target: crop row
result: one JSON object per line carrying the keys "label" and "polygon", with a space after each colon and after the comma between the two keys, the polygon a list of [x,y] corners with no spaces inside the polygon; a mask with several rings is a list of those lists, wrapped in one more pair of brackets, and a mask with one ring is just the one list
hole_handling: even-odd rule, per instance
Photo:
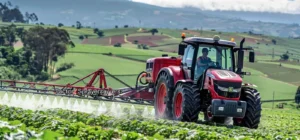
{"label": "crop row", "polygon": [[[135,116],[126,116],[122,119],[105,115],[95,116],[91,114],[62,110],[35,111],[24,110],[19,108],[15,108],[3,106],[0,106],[0,118],[7,118],[8,121],[19,120],[27,126],[36,131],[39,131],[47,129],[61,134],[65,136],[72,137],[76,136],[82,139],[88,139],[93,137],[99,139],[104,136],[109,138],[117,138],[126,137],[122,139],[154,139],[152,138],[161,139],[177,138],[182,139],[223,139],[223,140],[239,138],[240,139],[275,139],[288,138],[292,140],[297,140],[298,133],[294,131],[293,133],[283,134],[277,131],[269,132],[268,133],[258,130],[251,130],[246,128],[236,127],[226,128],[228,127],[210,126],[201,124],[180,122],[161,120],[154,120],[142,118]],[[123,135],[130,134],[130,138]]]}

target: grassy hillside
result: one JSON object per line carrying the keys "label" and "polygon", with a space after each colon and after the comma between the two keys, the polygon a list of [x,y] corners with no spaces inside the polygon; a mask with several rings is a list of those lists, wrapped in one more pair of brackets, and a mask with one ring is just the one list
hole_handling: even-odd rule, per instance
{"label": "grassy hillside", "polygon": [[[69,32],[71,38],[75,43],[82,44],[88,44],[106,46],[112,46],[120,42],[123,46],[137,48],[137,45],[138,44],[143,44],[147,45],[150,49],[163,51],[176,52],[178,48],[178,44],[181,40],[181,33],[185,32],[187,37],[197,36],[206,37],[212,37],[215,35],[219,35],[222,39],[227,40],[231,40],[231,38],[234,38],[238,45],[242,38],[246,38],[245,46],[249,46],[254,47],[257,55],[258,60],[273,60],[272,55],[274,49],[274,60],[279,59],[282,54],[287,52],[291,53],[290,56],[291,59],[300,59],[300,55],[297,54],[300,52],[299,48],[300,40],[294,39],[282,38],[270,36],[265,36],[251,35],[247,33],[235,33],[214,31],[186,30],[158,29],[159,32],[154,35],[154,36],[149,33],[143,33],[137,28],[129,28],[107,29],[102,30],[104,34],[104,36],[100,38],[94,33],[92,28],[84,28],[78,29],[70,27],[61,27]],[[27,29],[36,25],[20,24],[15,24],[18,26],[23,27]],[[88,35],[87,39],[80,40],[79,37],[81,35]],[[1,26],[9,25],[9,23],[0,23],[0,27]],[[147,31],[152,28],[146,28],[143,30]],[[276,44],[271,41],[276,40]],[[138,41],[136,45],[134,41]]]}
{"label": "grassy hillside", "polygon": [[[75,67],[66,71],[60,72],[59,71],[60,79],[53,81],[47,81],[53,83],[64,84],[71,83],[84,76],[101,68],[115,75],[120,79],[123,80],[133,86],[138,73],[145,70],[145,61],[149,58],[160,56],[167,53],[161,51],[169,51],[169,56],[177,56],[177,54],[172,52],[177,51],[181,33],[185,32],[188,37],[192,36],[211,37],[217,34],[223,39],[229,40],[234,37],[238,44],[243,37],[246,37],[246,46],[256,46],[258,42],[264,42],[272,45],[259,46],[256,48],[257,60],[260,62],[253,64],[245,63],[245,71],[253,72],[251,76],[245,76],[245,81],[250,82],[257,85],[262,97],[264,100],[273,98],[273,91],[275,94],[275,99],[286,99],[293,98],[295,94],[297,86],[299,83],[298,78],[297,63],[283,64],[284,67],[278,67],[278,64],[273,64],[276,62],[266,62],[263,60],[272,60],[269,49],[276,48],[275,50],[278,55],[285,52],[289,49],[293,49],[295,53],[298,49],[298,45],[299,41],[295,40],[267,36],[261,37],[253,35],[237,33],[222,33],[211,31],[172,30],[168,29],[158,29],[160,33],[156,33],[153,37],[150,33],[143,33],[137,28],[124,28],[103,30],[105,37],[99,38],[93,33],[93,29],[87,28],[77,29],[69,27],[61,27],[68,31],[72,38],[72,40],[76,40],[80,43],[77,43],[75,48],[69,48],[65,57],[60,59],[56,66],[56,67],[65,62],[73,62]],[[125,86],[108,76],[107,78],[109,86],[116,88]],[[148,44],[149,49],[137,49],[137,44],[144,44]],[[107,38],[109,43],[108,45],[104,45],[96,41]],[[121,47],[113,47],[111,42],[123,42]],[[90,35],[88,39],[80,40],[77,38],[81,35]],[[277,40],[276,45],[271,43],[273,39]],[[90,39],[97,43],[89,43]],[[136,39],[140,43],[133,44]],[[111,52],[111,56],[103,55]],[[130,59],[135,59],[140,61],[133,61]],[[289,47],[284,47],[287,43]],[[149,47],[150,43],[154,46]],[[22,24],[17,24],[18,26],[22,26]],[[84,85],[84,83],[79,83],[80,85]],[[278,60],[278,56],[274,58]],[[2,26],[8,24],[1,24]],[[119,76],[121,75],[128,75],[126,76]],[[31,26],[25,26],[28,28]]]}

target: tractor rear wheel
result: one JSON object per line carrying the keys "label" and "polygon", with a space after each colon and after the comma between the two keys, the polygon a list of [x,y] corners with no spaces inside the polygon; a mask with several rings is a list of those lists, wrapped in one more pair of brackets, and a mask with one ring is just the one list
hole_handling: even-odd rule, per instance
{"label": "tractor rear wheel", "polygon": [[197,86],[191,84],[183,83],[177,85],[174,92],[173,103],[173,112],[172,110],[173,115],[173,119],[175,120],[189,122],[194,122],[198,121],[198,117],[201,110],[200,107],[200,93],[197,87]]}
{"label": "tractor rear wheel", "polygon": [[235,118],[233,119],[234,123],[234,125],[246,127],[250,128],[254,128],[254,129],[258,128],[259,122],[260,124],[261,112],[262,108],[261,107],[261,101],[260,94],[256,89],[250,88],[244,88],[241,95],[241,100],[247,102],[247,106],[245,115],[243,119]]}
{"label": "tractor rear wheel", "polygon": [[165,73],[164,73],[159,76],[159,77],[157,85],[155,89],[154,101],[155,113],[155,117],[158,118],[171,119],[172,117],[171,111],[172,109],[172,99],[173,91],[174,91],[171,85],[171,80],[169,79],[169,75]]}

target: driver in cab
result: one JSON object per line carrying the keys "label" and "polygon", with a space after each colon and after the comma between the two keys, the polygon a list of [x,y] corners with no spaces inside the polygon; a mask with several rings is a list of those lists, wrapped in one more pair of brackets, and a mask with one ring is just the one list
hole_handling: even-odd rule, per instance
{"label": "driver in cab", "polygon": [[208,55],[208,49],[207,48],[203,48],[202,51],[202,56],[198,57],[197,61],[197,65],[198,67],[202,67],[209,66],[210,63],[212,62],[210,58],[206,56]]}
{"label": "driver in cab", "polygon": [[207,48],[203,48],[202,51],[202,56],[198,57],[197,61],[196,74],[197,79],[201,76],[208,66],[210,66],[212,62],[210,58],[206,56],[209,54],[208,53],[208,49]]}

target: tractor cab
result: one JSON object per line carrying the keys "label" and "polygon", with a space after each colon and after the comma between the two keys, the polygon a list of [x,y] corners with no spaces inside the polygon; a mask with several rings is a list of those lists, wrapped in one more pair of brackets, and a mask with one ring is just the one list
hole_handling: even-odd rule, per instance
{"label": "tractor cab", "polygon": [[[240,75],[247,74],[244,72],[242,72],[243,63],[244,59],[244,50],[248,49],[250,48],[243,48],[244,39],[241,43],[241,47],[237,48],[233,38],[231,41],[221,40],[219,36],[215,36],[212,38],[207,38],[193,37],[185,38],[185,34],[182,34],[182,41],[179,46],[178,53],[182,58],[181,64],[185,72],[185,76],[189,79],[193,80],[196,83],[202,82],[204,73],[209,74],[206,76],[212,76],[210,69],[218,70],[222,70],[224,72],[218,71],[223,73],[223,78],[226,74],[230,74],[226,76],[232,76],[237,74]],[[249,62],[254,62],[254,52],[250,50],[249,57]]]}

